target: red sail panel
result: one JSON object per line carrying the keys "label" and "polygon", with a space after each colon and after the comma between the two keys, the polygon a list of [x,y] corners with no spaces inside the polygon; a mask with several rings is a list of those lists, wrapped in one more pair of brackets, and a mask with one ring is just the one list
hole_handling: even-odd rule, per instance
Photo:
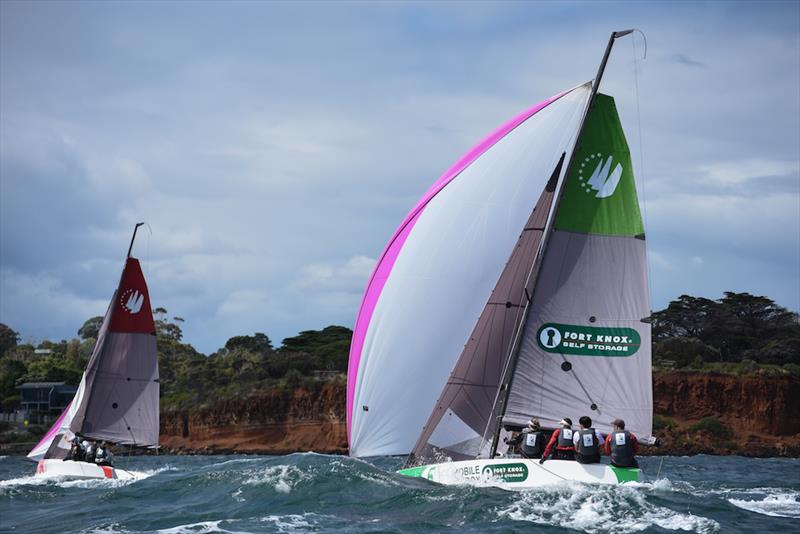
{"label": "red sail panel", "polygon": [[147,286],[139,262],[136,258],[128,257],[115,298],[110,320],[109,331],[119,333],[144,333],[155,334],[155,328]]}

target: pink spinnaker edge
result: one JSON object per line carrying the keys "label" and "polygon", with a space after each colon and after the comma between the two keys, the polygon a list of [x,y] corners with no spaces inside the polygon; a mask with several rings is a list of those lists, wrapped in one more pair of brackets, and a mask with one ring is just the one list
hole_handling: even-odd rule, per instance
{"label": "pink spinnaker edge", "polygon": [[41,445],[45,443],[49,443],[57,433],[61,427],[63,421],[69,411],[72,401],[70,402],[42,439],[37,444],[32,450],[31,452],[36,451]]}
{"label": "pink spinnaker edge", "polygon": [[515,128],[548,105],[574,90],[573,88],[549,98],[522,112],[498,128],[476,145],[449,168],[444,173],[421,198],[405,218],[385,247],[367,285],[356,321],[349,355],[347,391],[347,425],[348,445],[350,445],[354,395],[355,387],[364,341],[375,307],[396,260],[407,238],[427,204],[449,183],[466,168]]}

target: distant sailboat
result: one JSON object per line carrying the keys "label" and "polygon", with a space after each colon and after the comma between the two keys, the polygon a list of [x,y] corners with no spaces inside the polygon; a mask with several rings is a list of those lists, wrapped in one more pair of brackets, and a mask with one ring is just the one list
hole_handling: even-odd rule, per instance
{"label": "distant sailboat", "polygon": [[561,418],[590,415],[599,431],[610,431],[613,418],[624,418],[629,429],[645,439],[652,434],[652,401],[649,302],[644,233],[628,148],[612,97],[596,93],[615,38],[629,34],[632,30],[612,33],[596,78],[536,105],[497,129],[448,170],[413,208],[386,247],[367,286],[355,327],[348,368],[347,415],[351,456],[410,455],[403,473],[445,483],[489,483],[521,489],[564,479],[611,483],[640,479],[640,470],[556,460],[541,465],[533,460],[501,458],[501,440],[536,416],[545,428],[557,428]]}
{"label": "distant sailboat", "polygon": [[140,222],[135,227],[124,269],[101,326],[95,346],[74,398],[44,437],[28,454],[28,458],[38,461],[37,476],[63,476],[69,478],[135,478],[135,474],[115,467],[68,459],[73,438],[102,441],[122,446],[156,448],[159,440],[159,380],[156,344],[156,333],[147,286],[138,260],[130,255]]}

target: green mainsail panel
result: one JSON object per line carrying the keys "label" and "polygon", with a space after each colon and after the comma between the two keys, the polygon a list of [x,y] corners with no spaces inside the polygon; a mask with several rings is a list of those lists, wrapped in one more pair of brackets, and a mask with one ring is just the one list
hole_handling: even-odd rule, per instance
{"label": "green mainsail panel", "polygon": [[584,233],[633,236],[645,234],[639,209],[630,154],[613,98],[602,94],[597,94],[592,108],[589,113],[574,155],[572,167],[567,178],[555,222],[555,229]]}

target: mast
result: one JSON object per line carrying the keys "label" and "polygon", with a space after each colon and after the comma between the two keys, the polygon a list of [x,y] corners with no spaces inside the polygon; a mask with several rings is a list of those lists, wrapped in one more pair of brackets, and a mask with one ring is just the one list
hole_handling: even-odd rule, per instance
{"label": "mast", "polygon": [[139,227],[145,224],[144,222],[138,222],[140,223],[136,223],[134,230],[129,247],[126,258],[130,258],[133,246],[137,231]]}
{"label": "mast", "polygon": [[[498,396],[502,396],[499,413],[496,420],[496,428],[493,435],[489,458],[494,458],[496,454],[502,425],[502,421],[505,416],[507,405],[520,348],[521,334],[524,329],[531,303],[535,293],[536,283],[534,282],[532,293],[529,297],[523,311],[523,316],[511,349],[511,356],[498,392]],[[612,32],[593,83],[592,88],[576,139],[576,146],[574,147],[564,174],[564,180],[568,177],[572,169],[579,142],[585,126],[587,118],[592,107],[614,43],[616,39],[632,33],[634,29],[625,30]],[[538,278],[552,233],[552,226],[560,205],[561,200],[564,193],[564,186],[563,181],[552,212],[552,218],[549,230],[545,236],[541,252],[538,256],[531,273],[534,278]]]}

